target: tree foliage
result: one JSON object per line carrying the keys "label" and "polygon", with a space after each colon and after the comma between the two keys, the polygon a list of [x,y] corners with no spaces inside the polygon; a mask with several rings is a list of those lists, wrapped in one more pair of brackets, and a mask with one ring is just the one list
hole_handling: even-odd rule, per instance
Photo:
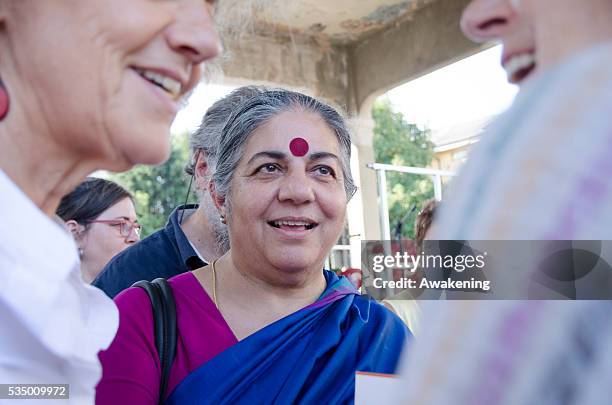
{"label": "tree foliage", "polygon": [[[389,101],[385,100],[376,102],[371,113],[375,122],[373,144],[376,162],[381,163],[404,166],[425,167],[429,166],[433,158],[433,144],[430,140],[430,130],[420,130],[416,125],[407,122],[401,113],[394,111]],[[409,238],[414,238],[414,223],[416,215],[425,200],[433,197],[433,184],[430,178],[426,176],[394,172],[386,172],[389,214],[392,237],[397,223],[403,220],[402,235]]]}
{"label": "tree foliage", "polygon": [[[184,167],[189,161],[188,133],[173,136],[171,154],[169,158],[164,164],[156,166],[139,165],[128,172],[112,175],[111,179],[124,186],[134,195],[139,221],[143,227],[142,237],[146,236],[163,227],[172,211],[175,207],[184,203],[190,178],[184,171]],[[189,202],[198,201],[192,190]]]}

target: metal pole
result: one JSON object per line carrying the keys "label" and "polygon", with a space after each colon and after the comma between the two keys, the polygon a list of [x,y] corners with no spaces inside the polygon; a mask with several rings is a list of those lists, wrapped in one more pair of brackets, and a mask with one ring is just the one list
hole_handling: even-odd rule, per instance
{"label": "metal pole", "polygon": [[367,165],[367,167],[376,170],[382,170],[399,172],[406,173],[426,175],[454,176],[455,176],[455,173],[449,171],[425,168],[415,167],[401,166],[384,164],[376,163],[372,163]]}
{"label": "metal pole", "polygon": [[[387,190],[386,173],[384,168],[377,170],[379,203],[379,214],[381,233],[381,240],[383,244],[383,249],[386,256],[392,256],[391,241],[387,196]],[[392,269],[387,268],[384,273],[384,280],[392,280]],[[386,287],[387,293],[389,295],[393,295],[394,291],[388,287]]]}
{"label": "metal pole", "polygon": [[377,172],[378,182],[379,208],[379,214],[381,233],[381,240],[390,240],[391,238],[389,220],[388,206],[387,197],[387,186],[385,169],[378,169]]}
{"label": "metal pole", "polygon": [[[379,201],[379,216],[381,232],[381,238],[385,255],[391,255],[391,234],[390,229],[387,196],[386,171],[392,171],[413,174],[430,176],[434,184],[434,193],[436,200],[440,201],[442,197],[442,187],[441,176],[454,176],[455,173],[447,171],[424,168],[411,167],[391,165],[375,163],[371,163],[366,166],[376,171],[377,175],[377,182]],[[387,280],[392,280],[392,270],[388,268],[385,274]]]}
{"label": "metal pole", "polygon": [[434,194],[435,200],[439,202],[440,201],[442,200],[442,189],[441,176],[438,174],[431,176],[433,177],[434,189]]}

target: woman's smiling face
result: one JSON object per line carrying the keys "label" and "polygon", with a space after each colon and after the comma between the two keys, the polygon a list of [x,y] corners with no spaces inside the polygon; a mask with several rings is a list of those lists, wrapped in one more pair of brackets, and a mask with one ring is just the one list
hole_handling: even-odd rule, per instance
{"label": "woman's smiling face", "polygon": [[97,163],[100,168],[124,170],[136,163],[159,163],[168,156],[170,127],[178,109],[180,101],[199,81],[201,63],[217,55],[220,46],[212,18],[214,3],[201,0],[14,0],[0,6],[0,14],[4,27],[0,29],[4,58],[0,73],[11,97],[12,106],[21,107],[35,124],[36,130],[50,135],[55,144]]}
{"label": "woman's smiling face", "polygon": [[[347,200],[340,161],[340,150],[337,136],[319,115],[301,110],[289,110],[276,116],[253,132],[249,137],[242,157],[232,179],[229,198],[228,225],[233,254],[239,254],[253,262],[279,269],[286,273],[322,266],[325,258],[337,240],[344,225]],[[297,152],[295,139],[300,137],[301,149]]]}
{"label": "woman's smiling face", "polygon": [[584,1],[566,0],[472,0],[464,11],[461,23],[462,30],[471,39],[477,42],[497,41],[503,44],[502,65],[506,71],[510,82],[517,84],[522,84],[535,73],[546,70],[571,55],[597,43],[612,40],[612,4],[607,0],[588,0]]}

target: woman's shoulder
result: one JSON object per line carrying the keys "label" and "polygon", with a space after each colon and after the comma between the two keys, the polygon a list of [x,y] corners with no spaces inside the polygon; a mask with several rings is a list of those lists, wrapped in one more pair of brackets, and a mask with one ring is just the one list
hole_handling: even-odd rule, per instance
{"label": "woman's shoulder", "polygon": [[[143,288],[133,286],[123,291],[115,297],[115,303],[120,310],[140,310],[144,307],[151,306],[149,297]],[[175,296],[186,292],[188,293],[198,291],[199,283],[191,272],[185,272],[167,280]]]}
{"label": "woman's shoulder", "polygon": [[120,311],[121,312],[125,312],[140,311],[146,307],[151,307],[150,301],[146,292],[144,289],[137,287],[131,287],[124,290],[120,293],[114,298],[115,303]]}
{"label": "woman's shoulder", "polygon": [[153,312],[151,302],[145,290],[138,287],[130,287],[122,292],[113,299],[119,311],[119,328],[113,344],[117,345],[119,341],[129,346],[135,344],[143,339],[147,345],[153,346],[154,342],[153,331]]}
{"label": "woman's shoulder", "polygon": [[173,277],[168,280],[173,292],[177,305],[177,309],[188,312],[202,315],[205,313],[209,314],[217,311],[212,300],[192,270]]}
{"label": "woman's shoulder", "polygon": [[192,271],[188,271],[183,273],[179,274],[168,279],[168,283],[169,283],[173,290],[182,291],[195,291],[200,292],[202,288],[198,280],[195,276]]}

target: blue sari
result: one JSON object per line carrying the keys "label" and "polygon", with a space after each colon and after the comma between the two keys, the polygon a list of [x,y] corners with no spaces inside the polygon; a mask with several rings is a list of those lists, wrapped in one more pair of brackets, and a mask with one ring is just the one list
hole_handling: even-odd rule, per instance
{"label": "blue sari", "polygon": [[325,271],[327,288],[315,303],[274,323],[251,335],[227,349],[189,374],[174,390],[165,404],[243,404],[270,403],[283,404],[319,402],[325,404],[352,403],[354,398],[355,371],[390,373],[395,371],[404,342],[412,336],[400,319],[381,305],[360,295],[345,277],[338,278],[333,272]]}

